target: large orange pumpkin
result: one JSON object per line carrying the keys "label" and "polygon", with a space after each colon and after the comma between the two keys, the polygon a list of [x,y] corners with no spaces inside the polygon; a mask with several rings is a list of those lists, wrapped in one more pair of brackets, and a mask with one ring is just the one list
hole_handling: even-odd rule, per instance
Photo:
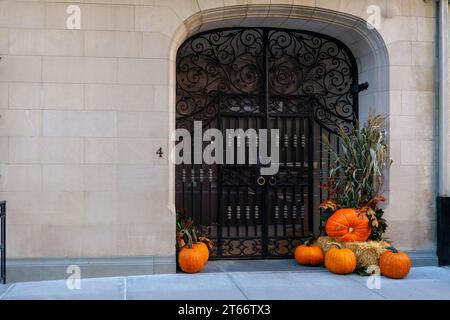
{"label": "large orange pumpkin", "polygon": [[202,255],[205,263],[208,261],[209,257],[209,250],[206,244],[200,241],[194,244],[193,243],[193,248],[201,252]]}
{"label": "large orange pumpkin", "polygon": [[313,244],[313,245],[309,244],[309,242],[306,242],[306,243],[297,247],[295,251],[295,259],[299,264],[304,265],[308,265],[317,266],[322,264],[323,262],[324,257],[322,249],[317,245]]}
{"label": "large orange pumpkin", "polygon": [[388,250],[383,253],[380,258],[380,268],[381,274],[387,277],[398,279],[404,278],[409,272],[411,267],[411,262],[408,256],[404,252],[399,252],[396,248],[392,247],[387,247]]}
{"label": "large orange pumpkin", "polygon": [[189,246],[185,246],[179,251],[178,258],[178,262],[180,267],[183,272],[190,273],[195,273],[200,271],[203,267],[205,263],[204,256],[202,252],[197,249],[189,248]]}
{"label": "large orange pumpkin", "polygon": [[339,274],[347,274],[351,273],[355,270],[356,266],[356,256],[353,251],[347,248],[342,249],[340,245],[336,243],[332,243],[337,247],[331,248],[327,251],[325,255],[325,265],[328,270],[334,273]]}
{"label": "large orange pumpkin", "polygon": [[326,226],[326,232],[329,236],[334,238],[339,241],[343,242],[356,241],[366,241],[371,234],[371,230],[369,224],[369,220],[365,214],[361,214],[355,209],[349,208],[337,210],[327,221]]}

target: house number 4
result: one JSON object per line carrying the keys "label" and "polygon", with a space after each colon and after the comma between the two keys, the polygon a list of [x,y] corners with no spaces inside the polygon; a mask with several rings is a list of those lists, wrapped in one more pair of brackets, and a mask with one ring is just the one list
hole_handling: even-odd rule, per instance
{"label": "house number 4", "polygon": [[159,155],[160,158],[162,158],[163,154],[164,154],[161,147],[157,150],[156,154]]}

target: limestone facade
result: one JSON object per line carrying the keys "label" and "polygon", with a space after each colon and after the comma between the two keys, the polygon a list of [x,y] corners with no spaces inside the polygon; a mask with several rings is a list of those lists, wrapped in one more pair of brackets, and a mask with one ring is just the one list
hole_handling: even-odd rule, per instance
{"label": "limestone facade", "polygon": [[[387,236],[402,250],[433,250],[435,246],[436,149],[435,66],[435,1],[411,0],[58,0],[0,0],[0,176],[0,199],[8,201],[8,258],[57,257],[174,256],[175,229],[173,167],[168,160],[170,131],[174,128],[176,50],[186,37],[199,31],[226,26],[273,26],[311,30],[333,36],[345,42],[358,59],[360,82],[369,81],[369,90],[361,95],[361,117],[371,108],[387,116],[390,156],[393,162],[385,185],[389,200],[385,209],[389,227]],[[369,31],[365,24],[371,4],[380,7],[381,29]],[[81,30],[68,30],[66,22],[70,15],[66,10],[72,4],[80,7]],[[164,153],[162,159],[155,152],[161,147]]]}

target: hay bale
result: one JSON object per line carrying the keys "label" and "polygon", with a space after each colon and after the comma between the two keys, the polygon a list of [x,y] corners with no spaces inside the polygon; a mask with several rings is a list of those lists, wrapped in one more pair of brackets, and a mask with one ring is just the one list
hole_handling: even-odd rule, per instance
{"label": "hay bale", "polygon": [[357,265],[360,267],[364,267],[366,268],[372,265],[379,265],[379,259],[381,255],[387,249],[384,249],[390,245],[385,241],[367,241],[365,242],[349,242],[345,243],[345,247],[351,249],[355,253],[357,260]]}
{"label": "hay bale", "polygon": [[354,242],[343,242],[337,241],[330,237],[319,237],[315,243],[320,246],[325,254],[328,249],[332,247],[331,243],[336,243],[340,244],[343,248],[347,248],[351,250],[355,253],[357,260],[357,266],[366,268],[372,265],[378,265],[380,256],[386,249],[390,244],[386,241],[376,241]]}
{"label": "hay bale", "polygon": [[343,246],[343,243],[336,240],[330,237],[325,236],[321,236],[316,240],[315,244],[322,248],[323,252],[326,253],[333,245],[330,244],[332,243],[337,243]]}

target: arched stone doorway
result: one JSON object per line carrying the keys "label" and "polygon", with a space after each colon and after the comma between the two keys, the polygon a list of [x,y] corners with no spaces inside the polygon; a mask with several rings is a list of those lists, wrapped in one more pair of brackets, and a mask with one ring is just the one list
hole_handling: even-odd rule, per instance
{"label": "arched stone doorway", "polygon": [[[369,82],[369,89],[352,97],[351,119],[349,123],[357,116],[363,122],[370,110],[387,115],[389,108],[389,75],[387,50],[381,37],[375,29],[368,29],[365,21],[359,17],[324,9],[296,6],[279,5],[255,6],[249,5],[205,10],[194,15],[187,19],[175,39],[172,49],[172,58],[174,62],[174,71],[178,70],[179,64],[176,56],[182,51],[183,45],[198,36],[231,29],[262,30],[289,30],[303,34],[315,35],[340,45],[348,55],[353,72],[352,79],[353,91],[359,83]],[[270,229],[275,232],[266,216],[266,226],[256,226],[255,230],[259,229],[258,241],[245,244],[240,240],[227,244],[228,253],[223,251],[224,239],[217,243],[217,239],[228,235],[228,229],[223,230],[228,217],[229,207],[222,198],[221,205],[219,200],[223,195],[223,189],[215,191],[209,203],[218,203],[216,212],[210,210],[212,217],[202,218],[201,211],[211,205],[206,203],[199,204],[194,195],[193,200],[201,210],[186,206],[186,211],[194,211],[193,215],[199,225],[212,226],[216,220],[216,229],[213,234],[217,250],[215,254],[220,257],[240,258],[261,257],[281,257],[288,256],[295,244],[305,236],[319,228],[319,215],[314,213],[321,197],[319,185],[324,173],[324,159],[318,159],[322,153],[317,147],[310,151],[312,156],[308,168],[312,168],[312,177],[308,181],[308,194],[312,200],[305,201],[303,206],[295,206],[292,201],[286,206],[280,203],[276,214],[276,204],[272,203],[271,214],[283,220],[286,215],[290,218],[295,210],[300,217],[303,209],[303,228],[293,236],[295,226],[286,229],[283,223],[279,226],[284,243],[270,243]],[[191,178],[194,169],[193,181],[203,179],[205,186],[210,175],[209,168],[185,168],[184,174],[174,167],[172,173],[174,195],[171,197],[176,208],[182,208],[180,197],[180,180],[191,181],[190,191],[194,190]],[[248,212],[254,218],[255,206],[248,210],[247,203],[236,205],[236,201],[231,206],[231,217],[236,220],[236,215],[244,221]],[[337,137],[333,133],[333,120],[326,131],[322,125],[317,127],[330,134],[331,140],[337,141]],[[236,237],[238,229],[240,238],[245,232],[245,221],[241,229],[236,228],[231,238]],[[317,139],[320,135],[315,128],[311,136]],[[174,109],[179,101],[179,95],[173,98]],[[173,124],[176,124],[177,111],[173,110]],[[293,199],[294,191],[284,197]],[[175,85],[177,72],[173,72]],[[320,145],[320,140],[311,144]],[[217,176],[218,172],[213,171],[213,176]],[[263,191],[261,197],[268,196]],[[284,135],[280,139],[282,144]],[[207,186],[208,197],[210,192]],[[316,99],[315,104],[320,105]],[[221,223],[222,227],[217,227]]]}

